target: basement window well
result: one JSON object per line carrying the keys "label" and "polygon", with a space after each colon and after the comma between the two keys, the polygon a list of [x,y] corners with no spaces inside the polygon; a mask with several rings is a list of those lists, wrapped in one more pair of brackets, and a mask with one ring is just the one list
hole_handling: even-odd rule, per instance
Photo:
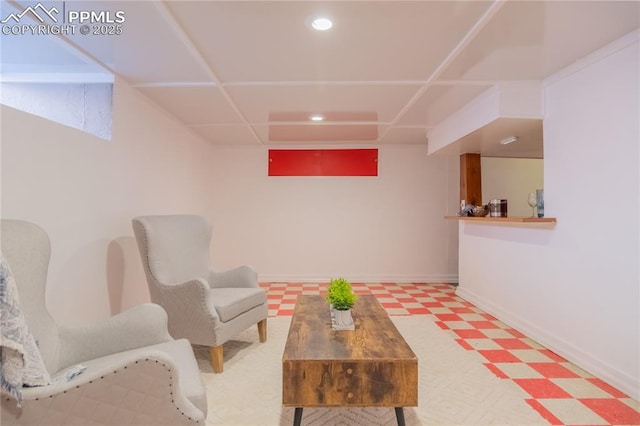
{"label": "basement window well", "polygon": [[111,140],[112,126],[112,101],[113,83],[81,83],[1,82],[0,87],[0,103],[8,106],[82,131],[106,140]]}
{"label": "basement window well", "polygon": [[5,105],[87,133],[105,140],[112,140],[112,96],[114,80],[113,72],[96,58],[89,56],[77,46],[85,43],[98,43],[97,39],[82,39],[83,43],[74,42],[67,31],[36,32],[33,28],[61,28],[63,23],[65,2],[26,2],[19,0],[9,2],[0,0],[0,19],[3,31],[0,35],[0,103]]}

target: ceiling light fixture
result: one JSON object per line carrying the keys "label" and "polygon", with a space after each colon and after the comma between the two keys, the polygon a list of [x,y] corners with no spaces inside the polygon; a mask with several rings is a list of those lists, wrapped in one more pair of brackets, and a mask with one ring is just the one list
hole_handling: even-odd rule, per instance
{"label": "ceiling light fixture", "polygon": [[311,24],[314,29],[320,31],[324,31],[329,30],[332,26],[333,24],[331,20],[327,18],[317,18],[313,20]]}
{"label": "ceiling light fixture", "polygon": [[500,142],[502,145],[506,145],[514,142],[518,140],[518,137],[516,136],[510,136],[501,140]]}
{"label": "ceiling light fixture", "polygon": [[324,116],[317,114],[310,116],[310,120],[318,122],[318,121],[322,121],[324,120]]}

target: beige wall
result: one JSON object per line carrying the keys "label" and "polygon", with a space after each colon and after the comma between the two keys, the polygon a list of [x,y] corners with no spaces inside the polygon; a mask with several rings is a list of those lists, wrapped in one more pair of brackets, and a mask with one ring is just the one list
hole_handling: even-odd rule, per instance
{"label": "beige wall", "polygon": [[317,281],[340,275],[359,281],[457,281],[457,224],[444,220],[446,214],[455,214],[457,207],[458,179],[458,159],[454,157],[426,157],[426,147],[396,146],[379,148],[379,177],[267,177],[268,151],[266,147],[244,148],[217,147],[211,166],[214,172],[210,192],[215,199],[213,254],[219,267],[229,267],[240,261],[250,262],[259,272],[262,280],[271,281],[282,280]]}
{"label": "beige wall", "polygon": [[[565,358],[637,399],[640,395],[640,281],[638,265],[640,254],[639,234],[640,200],[639,155],[640,125],[639,35],[637,31],[545,80],[544,148],[545,214],[558,220],[555,226],[536,224],[519,226],[464,223],[460,225],[460,283],[458,294],[483,308]],[[613,201],[602,208],[591,208],[593,198]]]}
{"label": "beige wall", "polygon": [[537,189],[543,188],[543,159],[504,158],[482,157],[481,162],[483,203],[487,204],[490,199],[508,199],[508,216],[530,217],[534,210],[527,203],[528,193],[533,192]]}
{"label": "beige wall", "polygon": [[5,106],[1,108],[2,166],[2,217],[24,219],[37,223],[47,231],[52,241],[52,250],[47,297],[50,309],[55,318],[64,323],[81,323],[104,317],[141,302],[148,301],[148,292],[130,222],[135,215],[181,212],[194,212],[208,215],[213,197],[209,197],[211,146],[195,136],[124,83],[117,82],[114,89],[113,136],[110,142]]}
{"label": "beige wall", "polygon": [[426,156],[426,147],[406,146],[384,147],[380,151],[378,178],[267,178],[267,148],[260,146],[243,148],[214,146],[198,138],[124,82],[117,82],[114,91],[113,140],[105,141],[79,131],[6,107],[2,106],[2,217],[27,219],[41,225],[50,234],[52,249],[48,293],[48,304],[54,317],[65,323],[81,323],[103,318],[149,299],[148,292],[130,223],[132,216],[146,214],[193,213],[205,215],[214,225],[212,256],[216,267],[221,269],[248,262],[257,268],[261,280],[324,280],[339,275],[362,281],[457,281],[457,223],[444,220],[444,215],[457,212],[458,158]]}

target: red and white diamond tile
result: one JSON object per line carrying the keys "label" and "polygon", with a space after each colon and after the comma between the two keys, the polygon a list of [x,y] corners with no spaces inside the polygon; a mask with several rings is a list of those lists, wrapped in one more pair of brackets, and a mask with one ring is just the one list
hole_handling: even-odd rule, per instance
{"label": "red and white diamond tile", "polygon": [[[478,360],[499,378],[510,381],[518,394],[550,424],[615,425],[640,425],[640,403],[576,366],[456,295],[454,286],[447,284],[403,283],[352,283],[354,290],[357,294],[374,294],[390,315],[422,315],[433,321],[463,348],[478,354]],[[326,294],[326,283],[278,282],[260,283],[267,292],[269,317],[293,315],[296,299],[299,294]]]}

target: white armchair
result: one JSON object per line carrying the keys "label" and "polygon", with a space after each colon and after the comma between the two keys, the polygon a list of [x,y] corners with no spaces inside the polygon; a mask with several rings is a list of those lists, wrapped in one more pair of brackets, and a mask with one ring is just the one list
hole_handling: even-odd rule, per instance
{"label": "white armchair", "polygon": [[214,271],[210,265],[210,244],[212,233],[211,225],[202,217],[193,215],[166,215],[162,216],[146,216],[134,218],[132,223],[146,275],[152,301],[162,306],[168,313],[169,332],[176,338],[187,338],[194,344],[209,346],[212,366],[216,373],[223,372],[223,344],[237,334],[257,323],[260,342],[266,341],[268,310],[266,292],[259,286],[255,269],[245,265],[226,271]]}
{"label": "white armchair", "polygon": [[[2,253],[10,266],[19,293],[20,307],[30,331],[38,343],[39,352],[53,382],[46,386],[22,388],[23,404],[19,408],[13,398],[3,396],[1,403],[1,424],[6,425],[123,425],[204,425],[207,413],[206,391],[190,344],[186,339],[174,340],[168,333],[166,312],[156,304],[143,304],[99,323],[77,328],[62,327],[55,324],[45,305],[45,286],[50,253],[50,241],[44,230],[29,222],[14,220],[2,220]],[[63,376],[67,369],[80,363],[87,369],[69,382]]]}

